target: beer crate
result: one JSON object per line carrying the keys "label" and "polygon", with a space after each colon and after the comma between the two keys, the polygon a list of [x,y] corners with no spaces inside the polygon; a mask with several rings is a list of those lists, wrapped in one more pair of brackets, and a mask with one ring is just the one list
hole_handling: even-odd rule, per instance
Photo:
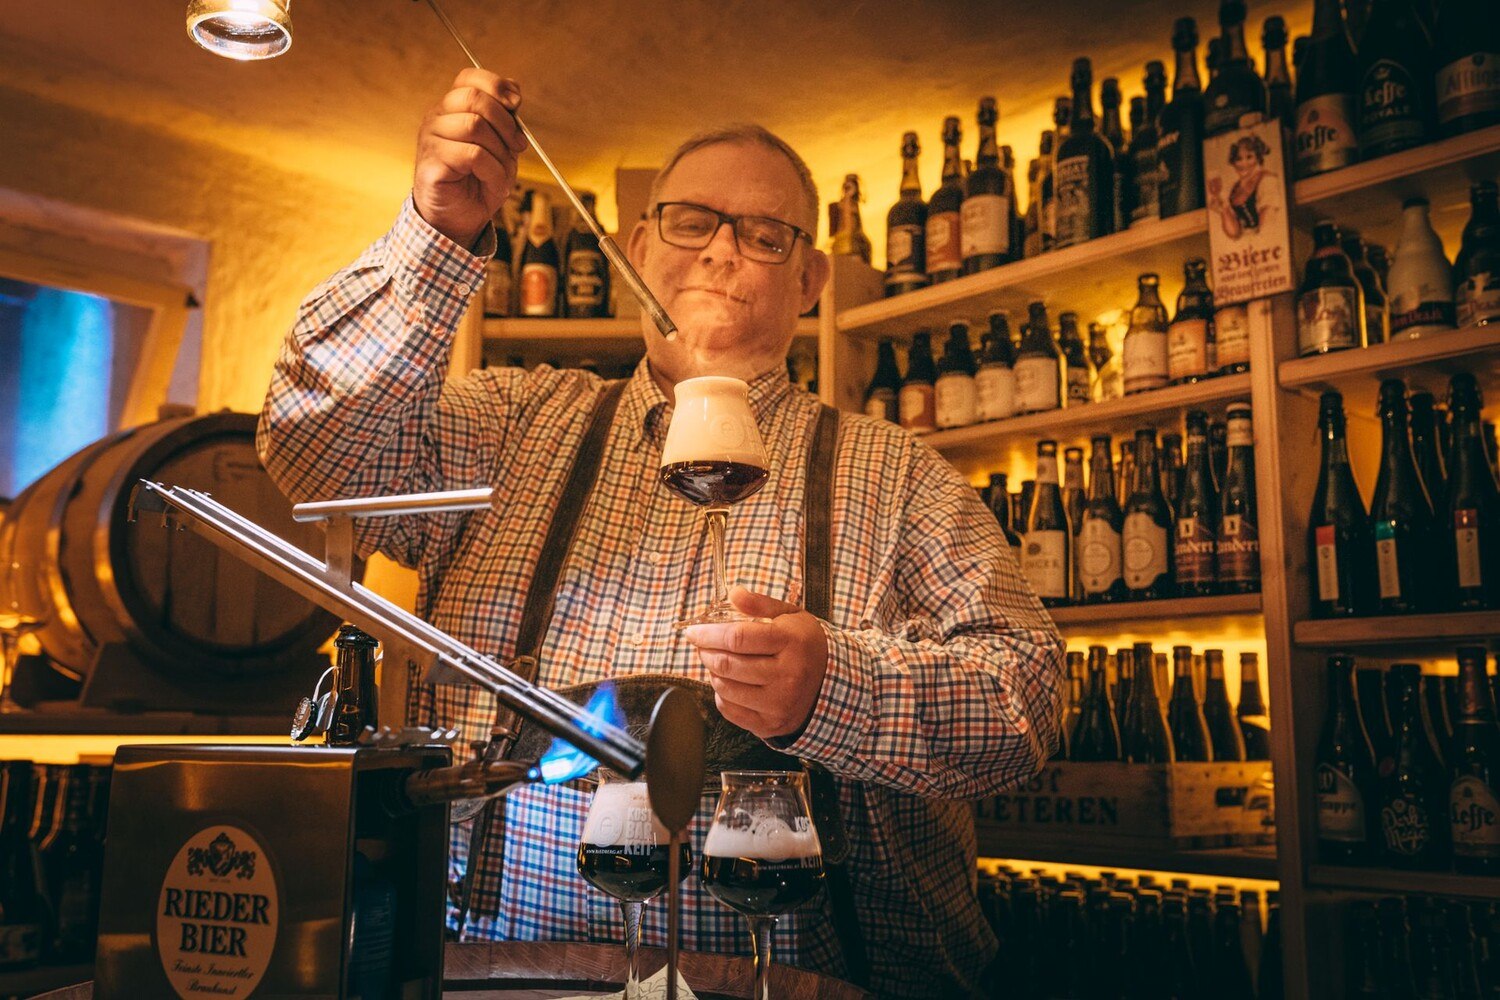
{"label": "beer crate", "polygon": [[1244,846],[1274,841],[1269,761],[1241,762],[1150,764],[1055,762],[1049,763],[1039,775],[1010,792],[977,803],[976,822],[982,846],[988,840],[1019,846],[1087,847],[1107,843],[1120,849],[1175,850]]}

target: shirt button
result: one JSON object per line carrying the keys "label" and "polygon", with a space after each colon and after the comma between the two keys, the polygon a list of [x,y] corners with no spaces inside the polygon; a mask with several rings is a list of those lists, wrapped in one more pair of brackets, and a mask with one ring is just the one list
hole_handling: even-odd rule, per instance
{"label": "shirt button", "polygon": [[468,296],[471,292],[471,287],[466,284],[459,284],[456,290],[460,296]]}
{"label": "shirt button", "polygon": [[662,557],[660,552],[652,550],[645,553],[645,558],[647,562],[653,565],[658,565],[661,561]]}
{"label": "shirt button", "polygon": [[639,647],[645,644],[647,637],[645,632],[641,631],[634,634],[631,640],[635,646]]}

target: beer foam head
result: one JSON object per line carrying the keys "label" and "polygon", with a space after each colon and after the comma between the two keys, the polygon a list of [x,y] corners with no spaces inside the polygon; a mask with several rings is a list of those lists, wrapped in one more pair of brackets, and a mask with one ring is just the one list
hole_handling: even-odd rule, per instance
{"label": "beer foam head", "polygon": [[667,843],[670,837],[651,809],[647,787],[643,782],[607,782],[600,785],[596,792],[587,817],[582,838],[583,843],[596,846],[633,845]]}
{"label": "beer foam head", "polygon": [[748,385],[740,379],[715,376],[706,376],[686,380],[676,385],[674,409],[663,450],[662,463],[728,461],[765,468],[767,461],[766,452],[748,400]]}
{"label": "beer foam head", "polygon": [[703,854],[718,857],[749,858],[770,861],[815,857],[822,853],[815,829],[805,818],[799,819],[799,824],[806,823],[805,829],[798,829],[776,816],[761,816],[754,819],[748,828],[735,828],[722,824],[716,824],[710,829],[703,848]]}

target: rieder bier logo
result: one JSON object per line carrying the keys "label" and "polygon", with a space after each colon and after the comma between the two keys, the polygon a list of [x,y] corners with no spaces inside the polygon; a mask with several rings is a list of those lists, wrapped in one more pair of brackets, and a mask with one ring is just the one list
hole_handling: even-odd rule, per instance
{"label": "rieder bier logo", "polygon": [[279,899],[272,867],[262,845],[243,829],[223,825],[205,828],[188,839],[174,857],[163,879],[156,920],[156,946],[167,977],[179,998],[245,998],[255,993],[276,945]]}

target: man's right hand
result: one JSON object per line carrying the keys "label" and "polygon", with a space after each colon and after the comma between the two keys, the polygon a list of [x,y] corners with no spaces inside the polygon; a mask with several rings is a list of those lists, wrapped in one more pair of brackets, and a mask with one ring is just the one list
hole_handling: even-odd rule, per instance
{"label": "man's right hand", "polygon": [[412,197],[418,213],[431,226],[455,242],[471,250],[481,232],[507,198],[517,177],[517,159],[528,145],[513,116],[521,101],[518,83],[485,70],[466,68],[457,75],[450,90],[425,116],[419,131]]}

